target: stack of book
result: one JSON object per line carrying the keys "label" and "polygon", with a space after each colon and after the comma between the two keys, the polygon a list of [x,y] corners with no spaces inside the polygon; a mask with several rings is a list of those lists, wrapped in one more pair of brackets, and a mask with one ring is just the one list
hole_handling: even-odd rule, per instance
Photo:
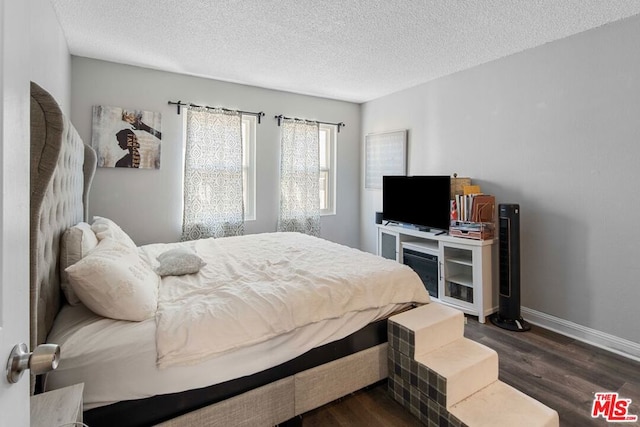
{"label": "stack of book", "polygon": [[465,186],[463,195],[456,195],[454,200],[451,201],[451,216],[450,235],[455,236],[484,240],[493,238],[495,229],[495,197],[490,195],[486,195],[480,192],[479,186]]}

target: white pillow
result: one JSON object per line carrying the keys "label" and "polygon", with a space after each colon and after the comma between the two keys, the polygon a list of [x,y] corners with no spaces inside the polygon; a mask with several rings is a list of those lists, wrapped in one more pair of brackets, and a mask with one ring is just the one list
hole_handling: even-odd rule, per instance
{"label": "white pillow", "polygon": [[66,269],[71,284],[75,292],[84,305],[97,314],[108,318],[135,321],[141,321],[154,316],[157,308],[159,276],[154,272],[148,264],[139,257],[138,250],[111,238],[100,240],[96,248],[80,261]]}
{"label": "white pillow", "polygon": [[69,283],[68,276],[66,272],[66,268],[74,264],[83,258],[93,249],[98,245],[98,239],[88,223],[81,222],[63,232],[60,245],[60,262],[61,288],[67,300],[70,305],[78,305],[80,301]]}
{"label": "white pillow", "polygon": [[174,276],[197,273],[206,263],[193,251],[187,248],[176,248],[164,252],[157,257],[157,259],[161,264],[154,270],[161,276],[174,275]]}
{"label": "white pillow", "polygon": [[91,227],[99,241],[106,238],[112,238],[131,247],[135,248],[136,246],[135,242],[113,221],[107,218],[96,216],[94,216],[94,221]]}

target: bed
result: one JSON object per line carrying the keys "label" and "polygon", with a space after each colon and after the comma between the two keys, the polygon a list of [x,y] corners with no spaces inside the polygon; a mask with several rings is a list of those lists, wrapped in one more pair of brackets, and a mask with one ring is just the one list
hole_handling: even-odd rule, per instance
{"label": "bed", "polygon": [[429,302],[428,294],[418,276],[406,266],[331,242],[297,233],[271,233],[173,243],[161,243],[137,247],[116,223],[106,218],[88,216],[87,200],[96,160],[94,151],[84,143],[49,93],[32,82],[31,118],[32,181],[31,226],[31,346],[49,341],[61,345],[61,359],[58,369],[37,380],[37,392],[84,382],[84,417],[88,426],[191,425],[276,425],[387,377],[386,320],[392,314]]}

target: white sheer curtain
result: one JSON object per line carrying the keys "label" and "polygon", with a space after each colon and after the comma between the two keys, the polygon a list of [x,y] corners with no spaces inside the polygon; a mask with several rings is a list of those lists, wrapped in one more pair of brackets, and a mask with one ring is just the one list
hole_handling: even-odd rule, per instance
{"label": "white sheer curtain", "polygon": [[281,126],[281,133],[280,212],[278,224],[278,231],[297,231],[316,236],[320,234],[319,166],[319,123],[290,119],[283,119]]}
{"label": "white sheer curtain", "polygon": [[182,241],[210,237],[220,237],[244,234],[242,139],[242,120],[240,112],[196,107],[190,107],[187,111],[184,193],[184,207]]}

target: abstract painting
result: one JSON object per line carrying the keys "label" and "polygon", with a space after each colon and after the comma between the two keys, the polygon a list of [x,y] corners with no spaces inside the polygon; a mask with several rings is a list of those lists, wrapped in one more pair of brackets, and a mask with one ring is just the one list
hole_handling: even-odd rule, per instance
{"label": "abstract painting", "polygon": [[161,113],[106,106],[94,106],[92,124],[92,145],[98,156],[97,167],[113,167],[147,169],[159,169],[160,165],[161,131]]}
{"label": "abstract painting", "polygon": [[383,176],[388,175],[406,175],[407,170],[406,168],[407,130],[371,134],[365,135],[365,189],[382,189]]}

